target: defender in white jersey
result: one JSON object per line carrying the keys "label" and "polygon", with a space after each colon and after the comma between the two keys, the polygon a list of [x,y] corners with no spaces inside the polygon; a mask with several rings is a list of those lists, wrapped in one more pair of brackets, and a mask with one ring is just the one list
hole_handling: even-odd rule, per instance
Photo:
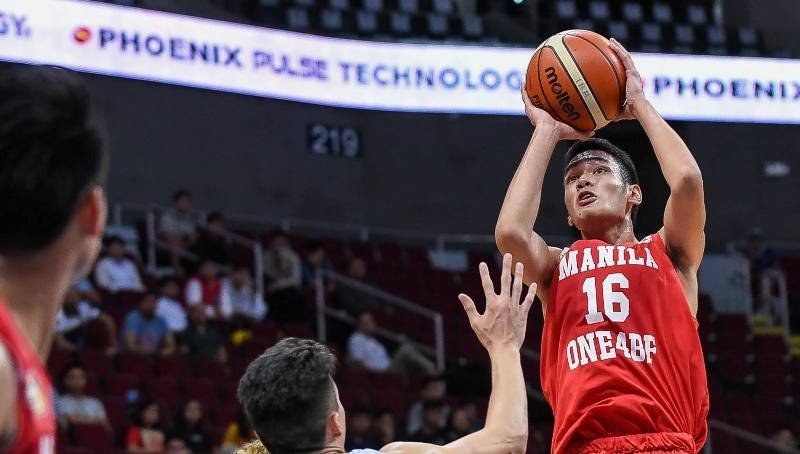
{"label": "defender in white jersey", "polygon": [[[333,376],[336,359],[326,346],[309,339],[286,338],[267,350],[249,365],[239,385],[238,396],[260,440],[241,449],[240,454],[286,454],[293,453],[338,454],[344,453],[346,425],[345,414]],[[521,305],[523,265],[518,263],[512,280],[512,256],[506,253],[503,260],[500,294],[496,294],[486,264],[481,263],[479,268],[486,298],[486,312],[479,315],[472,299],[463,293],[459,296],[472,328],[489,353],[492,369],[492,392],[484,428],[444,446],[438,446],[422,443],[394,442],[378,450],[355,450],[349,454],[373,454],[377,453],[414,454],[525,453],[528,432],[527,399],[519,352],[525,335],[527,318],[536,290],[534,283]]]}

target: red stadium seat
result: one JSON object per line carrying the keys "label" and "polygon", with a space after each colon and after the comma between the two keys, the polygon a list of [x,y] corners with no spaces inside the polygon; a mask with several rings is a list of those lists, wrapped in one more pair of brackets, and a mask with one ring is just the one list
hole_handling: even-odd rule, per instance
{"label": "red stadium seat", "polygon": [[147,380],[145,384],[145,388],[148,395],[153,399],[164,402],[167,405],[173,410],[177,410],[180,406],[182,401],[182,395],[177,379],[170,377],[154,377]]}
{"label": "red stadium seat", "polygon": [[47,368],[51,376],[57,380],[60,376],[65,366],[75,359],[73,352],[69,351],[56,349],[54,348],[50,353],[47,362]]}
{"label": "red stadium seat", "polygon": [[119,397],[125,397],[131,390],[139,390],[140,379],[138,376],[130,374],[113,374],[105,379],[107,394]]}
{"label": "red stadium seat", "polygon": [[163,357],[159,359],[159,375],[178,379],[182,377],[191,375],[188,361],[184,356],[175,355],[177,356]]}
{"label": "red stadium seat", "polygon": [[112,434],[108,432],[104,426],[100,425],[78,424],[73,424],[71,427],[75,441],[78,446],[89,448],[97,452],[106,452],[114,448]]}
{"label": "red stadium seat", "polygon": [[100,378],[106,377],[114,373],[114,370],[112,360],[106,355],[104,351],[97,349],[81,349],[78,353],[79,361],[89,370],[96,374]]}
{"label": "red stadium seat", "polygon": [[57,452],[59,454],[95,454],[95,452],[91,449],[79,447],[64,446],[57,442],[58,447]]}
{"label": "red stadium seat", "polygon": [[266,344],[271,345],[275,343],[277,339],[277,329],[274,323],[268,319],[253,326],[252,329],[253,337],[259,341]]}
{"label": "red stadium seat", "polygon": [[218,361],[212,360],[203,360],[197,362],[194,368],[195,372],[194,376],[198,377],[207,378],[216,383],[221,383],[225,381],[227,377],[227,372],[223,364]]}
{"label": "red stadium seat", "polygon": [[154,369],[154,360],[149,356],[131,352],[122,352],[116,355],[116,363],[118,371],[122,373],[130,373],[145,378],[153,375]]}
{"label": "red stadium seat", "polygon": [[218,400],[216,387],[214,382],[205,378],[187,378],[184,382],[184,388],[187,399],[196,399],[205,404],[212,403]]}
{"label": "red stadium seat", "polygon": [[129,422],[126,410],[126,399],[119,397],[106,396],[102,400],[109,422],[115,433],[120,434],[129,424]]}
{"label": "red stadium seat", "polygon": [[236,415],[237,409],[236,400],[225,400],[221,402],[214,403],[209,410],[210,413],[217,427],[225,428],[236,419]]}

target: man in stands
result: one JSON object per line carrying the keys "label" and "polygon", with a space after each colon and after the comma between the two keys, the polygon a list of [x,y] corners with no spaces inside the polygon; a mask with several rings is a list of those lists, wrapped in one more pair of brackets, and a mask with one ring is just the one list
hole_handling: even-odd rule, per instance
{"label": "man in stands", "polygon": [[62,350],[75,351],[85,344],[89,335],[89,327],[93,325],[98,327],[104,338],[106,354],[113,355],[117,349],[117,342],[116,327],[113,319],[86,300],[81,299],[80,293],[73,287],[68,291],[61,309],[57,315],[56,324],[56,335],[54,341],[57,348]]}
{"label": "man in stands", "polygon": [[155,313],[156,307],[156,299],[154,293],[147,293],[143,298],[138,309],[130,313],[124,320],[123,333],[126,350],[144,354],[158,354],[162,356],[172,355],[175,351],[175,340],[167,325],[166,321]]}
{"label": "man in stands", "polygon": [[429,376],[436,374],[437,370],[432,361],[426,357],[411,345],[406,343],[400,346],[391,357],[383,344],[375,337],[378,327],[373,314],[364,311],[359,317],[357,329],[349,338],[347,346],[349,360],[356,366],[372,372],[391,372],[400,373],[409,378],[415,371],[420,371]]}
{"label": "man in stands", "polygon": [[113,293],[120,291],[143,291],[144,287],[136,263],[125,255],[125,246],[124,242],[120,237],[114,236],[109,239],[107,249],[108,255],[97,262],[95,270],[95,276],[98,286],[107,290]]}
{"label": "man in stands", "polygon": [[[339,398],[338,388],[333,380],[335,357],[324,345],[308,339],[285,338],[251,363],[239,384],[238,397],[245,409],[261,442],[271,454],[303,453],[344,453],[345,431],[345,411]],[[500,295],[496,294],[486,264],[479,265],[486,298],[486,312],[479,315],[472,299],[463,294],[459,295],[473,330],[489,353],[492,365],[492,390],[485,428],[444,446],[421,443],[398,442],[384,446],[380,452],[402,454],[431,453],[521,453],[525,451],[528,427],[527,416],[527,400],[519,353],[525,335],[528,312],[534,300],[536,285],[532,283],[530,291],[521,304],[523,265],[517,264],[512,285],[511,254],[504,256]],[[359,450],[352,453],[377,453],[373,450]],[[264,452],[249,446],[245,452]]]}
{"label": "man in stands", "polygon": [[0,70],[0,192],[3,198],[0,208],[0,366],[0,451],[18,454],[48,454],[54,452],[56,428],[50,381],[43,366],[49,353],[58,311],[70,286],[88,273],[99,252],[108,209],[102,185],[106,176],[107,158],[98,130],[91,120],[91,106],[88,92],[78,77],[70,71],[52,67],[3,66]]}

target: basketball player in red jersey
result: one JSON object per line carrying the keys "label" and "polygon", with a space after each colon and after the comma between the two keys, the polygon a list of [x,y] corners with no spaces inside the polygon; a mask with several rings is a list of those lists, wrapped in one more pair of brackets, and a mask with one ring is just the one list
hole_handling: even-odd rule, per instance
{"label": "basketball player in red jersey", "polygon": [[76,75],[66,70],[50,67],[23,67],[0,65],[0,220],[0,452],[19,454],[51,454],[55,448],[55,424],[51,385],[43,365],[48,355],[53,336],[56,315],[70,285],[88,272],[99,250],[106,213],[105,197],[99,181],[105,172],[106,155],[97,130],[89,121],[90,108],[88,93]]}
{"label": "basketball player in red jersey", "polygon": [[[626,108],[618,119],[637,119],[649,138],[671,192],[664,213],[662,229],[640,240],[634,236],[633,227],[637,208],[643,201],[634,164],[626,153],[605,140],[590,139],[591,134],[576,131],[533,106],[523,90],[526,112],[536,129],[507,192],[496,227],[496,241],[501,252],[510,252],[524,264],[526,282],[538,282],[538,295],[543,304],[545,325],[542,338],[541,383],[556,418],[551,450],[555,453],[696,453],[703,447],[707,431],[708,395],[705,370],[695,316],[697,309],[697,270],[703,256],[705,213],[701,172],[684,142],[645,98],[640,77],[628,52],[614,39],[611,46],[623,62],[627,73]],[[533,229],[540,203],[543,178],[557,141],[579,139],[567,152],[563,184],[569,224],[579,230],[582,238],[563,250],[550,247]]]}

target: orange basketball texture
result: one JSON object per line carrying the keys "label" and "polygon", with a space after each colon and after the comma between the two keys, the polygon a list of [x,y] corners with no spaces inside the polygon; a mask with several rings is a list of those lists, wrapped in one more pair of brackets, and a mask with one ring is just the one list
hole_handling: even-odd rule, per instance
{"label": "orange basketball texture", "polygon": [[535,106],[545,110],[556,119],[582,131],[589,131],[601,128],[612,120],[621,112],[625,98],[625,89],[626,77],[623,64],[611,48],[609,40],[599,34],[586,30],[569,30],[557,34],[544,41],[534,53],[529,63],[526,76],[526,92]]}

